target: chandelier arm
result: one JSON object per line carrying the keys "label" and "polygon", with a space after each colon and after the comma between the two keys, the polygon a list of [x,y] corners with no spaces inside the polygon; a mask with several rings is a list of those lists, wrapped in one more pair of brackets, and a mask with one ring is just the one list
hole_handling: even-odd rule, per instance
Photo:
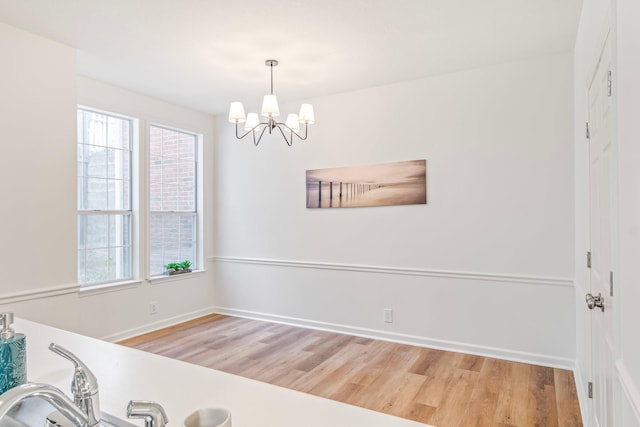
{"label": "chandelier arm", "polygon": [[295,132],[292,132],[290,139],[291,140],[288,140],[281,126],[285,126],[288,130],[289,128],[285,124],[281,123],[276,123],[277,127],[281,133],[287,145],[291,147],[293,142],[293,133]]}
{"label": "chandelier arm", "polygon": [[305,122],[305,132],[304,137],[301,137],[297,132],[296,135],[302,140],[306,140],[308,135],[308,124],[309,123]]}
{"label": "chandelier arm", "polygon": [[281,126],[283,126],[289,131],[296,136],[301,140],[306,140],[308,136],[308,125],[309,124],[305,123],[305,132],[304,136],[292,129],[284,123],[278,122],[276,122],[276,125]]}
{"label": "chandelier arm", "polygon": [[260,135],[256,141],[255,136],[255,131],[253,136],[254,140],[254,146],[258,146],[265,132],[267,127],[265,126],[260,133]]}
{"label": "chandelier arm", "polygon": [[248,134],[253,133],[255,134],[254,130],[259,126],[262,125],[268,125],[268,123],[266,122],[262,122],[258,124],[252,128],[247,131],[241,137],[238,133],[238,123],[236,120],[236,137],[237,139],[241,139],[245,138]]}

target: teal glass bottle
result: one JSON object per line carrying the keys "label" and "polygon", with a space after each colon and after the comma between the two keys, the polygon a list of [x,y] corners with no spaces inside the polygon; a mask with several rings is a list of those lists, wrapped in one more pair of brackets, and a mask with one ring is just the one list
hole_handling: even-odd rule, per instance
{"label": "teal glass bottle", "polygon": [[0,313],[0,394],[1,394],[14,387],[25,383],[27,379],[26,358],[26,338],[24,334],[15,333],[12,327],[13,319],[13,313],[5,312],[7,313]]}

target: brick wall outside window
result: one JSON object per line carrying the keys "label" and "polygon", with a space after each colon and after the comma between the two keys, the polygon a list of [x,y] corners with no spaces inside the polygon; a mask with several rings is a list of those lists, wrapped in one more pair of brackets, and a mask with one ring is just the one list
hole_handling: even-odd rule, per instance
{"label": "brick wall outside window", "polygon": [[163,274],[165,264],[187,260],[196,265],[197,231],[197,200],[196,196],[197,186],[197,135],[156,126],[150,126],[150,135],[149,199],[150,205],[150,272],[151,276]]}

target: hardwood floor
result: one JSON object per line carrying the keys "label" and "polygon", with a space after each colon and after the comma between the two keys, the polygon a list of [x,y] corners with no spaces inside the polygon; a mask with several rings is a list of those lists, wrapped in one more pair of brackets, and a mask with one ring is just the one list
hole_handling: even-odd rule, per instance
{"label": "hardwood floor", "polygon": [[441,427],[499,426],[504,427],[553,426],[569,427],[582,425],[573,375],[570,371],[394,343],[221,315],[212,315],[120,342],[127,346],[304,392]]}

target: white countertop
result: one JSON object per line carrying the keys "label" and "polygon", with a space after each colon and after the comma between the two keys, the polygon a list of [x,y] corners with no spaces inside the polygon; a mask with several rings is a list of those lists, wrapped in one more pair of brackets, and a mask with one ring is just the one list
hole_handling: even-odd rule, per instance
{"label": "white countertop", "polygon": [[[75,354],[91,369],[99,381],[101,410],[121,418],[126,418],[126,406],[130,400],[151,400],[160,403],[166,411],[169,419],[168,426],[181,427],[185,417],[197,409],[208,407],[222,407],[231,410],[233,427],[426,427],[423,424],[326,399],[207,368],[120,346],[17,318],[14,326],[17,332],[27,334],[27,374],[29,382],[42,382],[55,385],[69,395],[73,367],[70,362],[48,350],[48,345],[52,342],[59,344]],[[135,424],[142,425],[141,420],[130,420]]]}

